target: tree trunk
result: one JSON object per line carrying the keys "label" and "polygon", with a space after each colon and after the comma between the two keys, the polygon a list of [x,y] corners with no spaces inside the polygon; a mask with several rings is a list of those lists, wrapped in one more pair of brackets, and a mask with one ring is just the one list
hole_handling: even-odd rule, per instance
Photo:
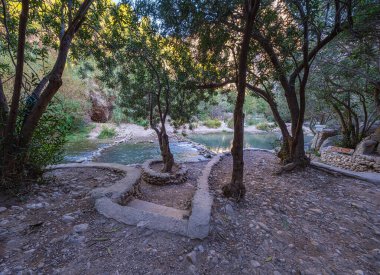
{"label": "tree trunk", "polygon": [[243,181],[244,164],[243,153],[244,131],[244,117],[243,108],[245,97],[247,66],[247,60],[251,35],[252,34],[254,21],[259,7],[259,1],[245,1],[245,27],[240,51],[239,62],[239,66],[237,86],[237,91],[238,93],[235,106],[234,115],[234,136],[232,149],[231,151],[233,159],[233,168],[231,182],[223,187],[223,192],[226,197],[232,197],[237,199],[244,198],[246,190]]}
{"label": "tree trunk", "polygon": [[162,171],[166,173],[170,173],[174,164],[174,159],[173,155],[170,150],[169,141],[168,135],[167,135],[166,131],[161,134],[161,153],[164,165],[164,166]]}

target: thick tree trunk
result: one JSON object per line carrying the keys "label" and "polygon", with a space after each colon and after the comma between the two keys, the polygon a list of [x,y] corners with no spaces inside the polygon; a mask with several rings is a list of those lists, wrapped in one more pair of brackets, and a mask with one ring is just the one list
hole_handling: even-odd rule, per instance
{"label": "thick tree trunk", "polygon": [[247,66],[247,60],[251,35],[252,34],[254,21],[259,7],[259,1],[249,1],[245,1],[245,27],[240,51],[239,62],[239,68],[237,86],[237,91],[238,93],[235,106],[234,115],[234,136],[232,149],[231,151],[233,159],[233,168],[231,182],[223,187],[223,192],[226,197],[232,197],[237,199],[244,198],[246,190],[243,181],[244,161],[243,157],[244,125],[244,117],[243,108],[245,97]]}

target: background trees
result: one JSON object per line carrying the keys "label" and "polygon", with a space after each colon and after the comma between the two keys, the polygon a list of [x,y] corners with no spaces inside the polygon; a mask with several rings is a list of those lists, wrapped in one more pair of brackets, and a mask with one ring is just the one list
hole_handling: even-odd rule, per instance
{"label": "background trees", "polygon": [[[308,162],[304,148],[303,128],[307,98],[307,85],[311,74],[312,76],[311,64],[319,52],[342,32],[350,27],[353,22],[353,3],[349,1],[337,1],[333,2],[304,0],[306,1],[286,1],[274,3],[267,3],[260,11],[259,16],[252,35],[254,42],[251,56],[250,78],[247,87],[268,102],[275,119],[281,130],[283,138],[283,146],[279,155],[284,163],[292,163],[292,166],[303,165]],[[287,129],[285,122],[279,111],[275,91],[280,87],[285,97],[291,120],[291,130]]]}

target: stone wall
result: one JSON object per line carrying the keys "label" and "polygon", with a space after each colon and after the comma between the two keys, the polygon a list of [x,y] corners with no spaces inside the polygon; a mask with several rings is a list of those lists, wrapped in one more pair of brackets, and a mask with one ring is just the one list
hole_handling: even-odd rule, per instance
{"label": "stone wall", "polygon": [[328,149],[321,151],[321,160],[326,163],[339,167],[350,170],[358,172],[375,172],[380,173],[380,156],[376,155],[350,155],[332,151]]}
{"label": "stone wall", "polygon": [[151,168],[151,165],[158,163],[162,163],[162,161],[156,160],[148,160],[142,164],[142,179],[146,182],[150,184],[157,185],[176,184],[185,182],[187,178],[187,169],[185,165],[181,164],[174,164],[179,166],[178,170],[175,174],[165,173],[160,172],[156,171]]}

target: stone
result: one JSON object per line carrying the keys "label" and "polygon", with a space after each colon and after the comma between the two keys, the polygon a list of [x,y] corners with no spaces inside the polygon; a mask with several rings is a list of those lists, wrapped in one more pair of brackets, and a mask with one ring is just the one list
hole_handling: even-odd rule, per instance
{"label": "stone", "polygon": [[82,233],[86,231],[87,231],[89,225],[86,223],[82,224],[79,224],[74,226],[73,228],[74,232],[78,233]]}
{"label": "stone", "polygon": [[196,256],[197,256],[195,251],[193,251],[189,253],[186,255],[186,258],[190,263],[195,264],[196,264],[197,260]]}
{"label": "stone", "polygon": [[25,210],[21,207],[17,206],[11,206],[11,210],[15,211],[19,211],[18,212]]}
{"label": "stone", "polygon": [[69,223],[75,220],[75,217],[73,217],[69,214],[66,214],[62,216],[62,221],[66,222],[64,223]]}
{"label": "stone", "polygon": [[356,146],[354,155],[365,155],[374,153],[379,142],[375,140],[372,140],[370,135],[370,137],[369,137],[362,141]]}
{"label": "stone", "polygon": [[340,135],[337,135],[329,137],[328,138],[324,140],[320,147],[320,151],[322,151],[327,148],[327,147],[336,145],[340,140],[342,140],[343,137]]}
{"label": "stone", "polygon": [[113,103],[108,100],[104,97],[99,89],[99,87],[94,87],[89,91],[89,95],[92,106],[90,116],[92,121],[97,122],[104,123],[108,121],[112,117]]}
{"label": "stone", "polygon": [[5,207],[0,207],[0,213],[1,213],[7,210],[7,208]]}
{"label": "stone", "polygon": [[197,271],[197,269],[195,265],[190,265],[188,269],[189,269],[189,273],[193,275],[195,275],[199,274]]}
{"label": "stone", "polygon": [[355,270],[355,275],[364,275],[364,272],[361,270]]}
{"label": "stone", "polygon": [[196,250],[200,252],[201,253],[203,253],[205,250],[203,246],[202,245],[198,245],[196,248]]}
{"label": "stone", "polygon": [[261,266],[261,265],[258,261],[254,260],[251,260],[250,263],[252,267],[256,268]]}
{"label": "stone", "polygon": [[321,146],[326,139],[330,137],[335,136],[339,133],[338,132],[336,129],[322,129],[322,130],[317,132],[312,141],[311,148],[311,149],[315,150],[319,150]]}
{"label": "stone", "polygon": [[231,217],[235,216],[234,215],[234,211],[233,208],[230,204],[226,204],[225,209],[226,214]]}
{"label": "stone", "polygon": [[27,209],[31,209],[35,210],[39,209],[44,208],[45,204],[43,203],[34,203],[30,204],[27,204],[26,207]]}

